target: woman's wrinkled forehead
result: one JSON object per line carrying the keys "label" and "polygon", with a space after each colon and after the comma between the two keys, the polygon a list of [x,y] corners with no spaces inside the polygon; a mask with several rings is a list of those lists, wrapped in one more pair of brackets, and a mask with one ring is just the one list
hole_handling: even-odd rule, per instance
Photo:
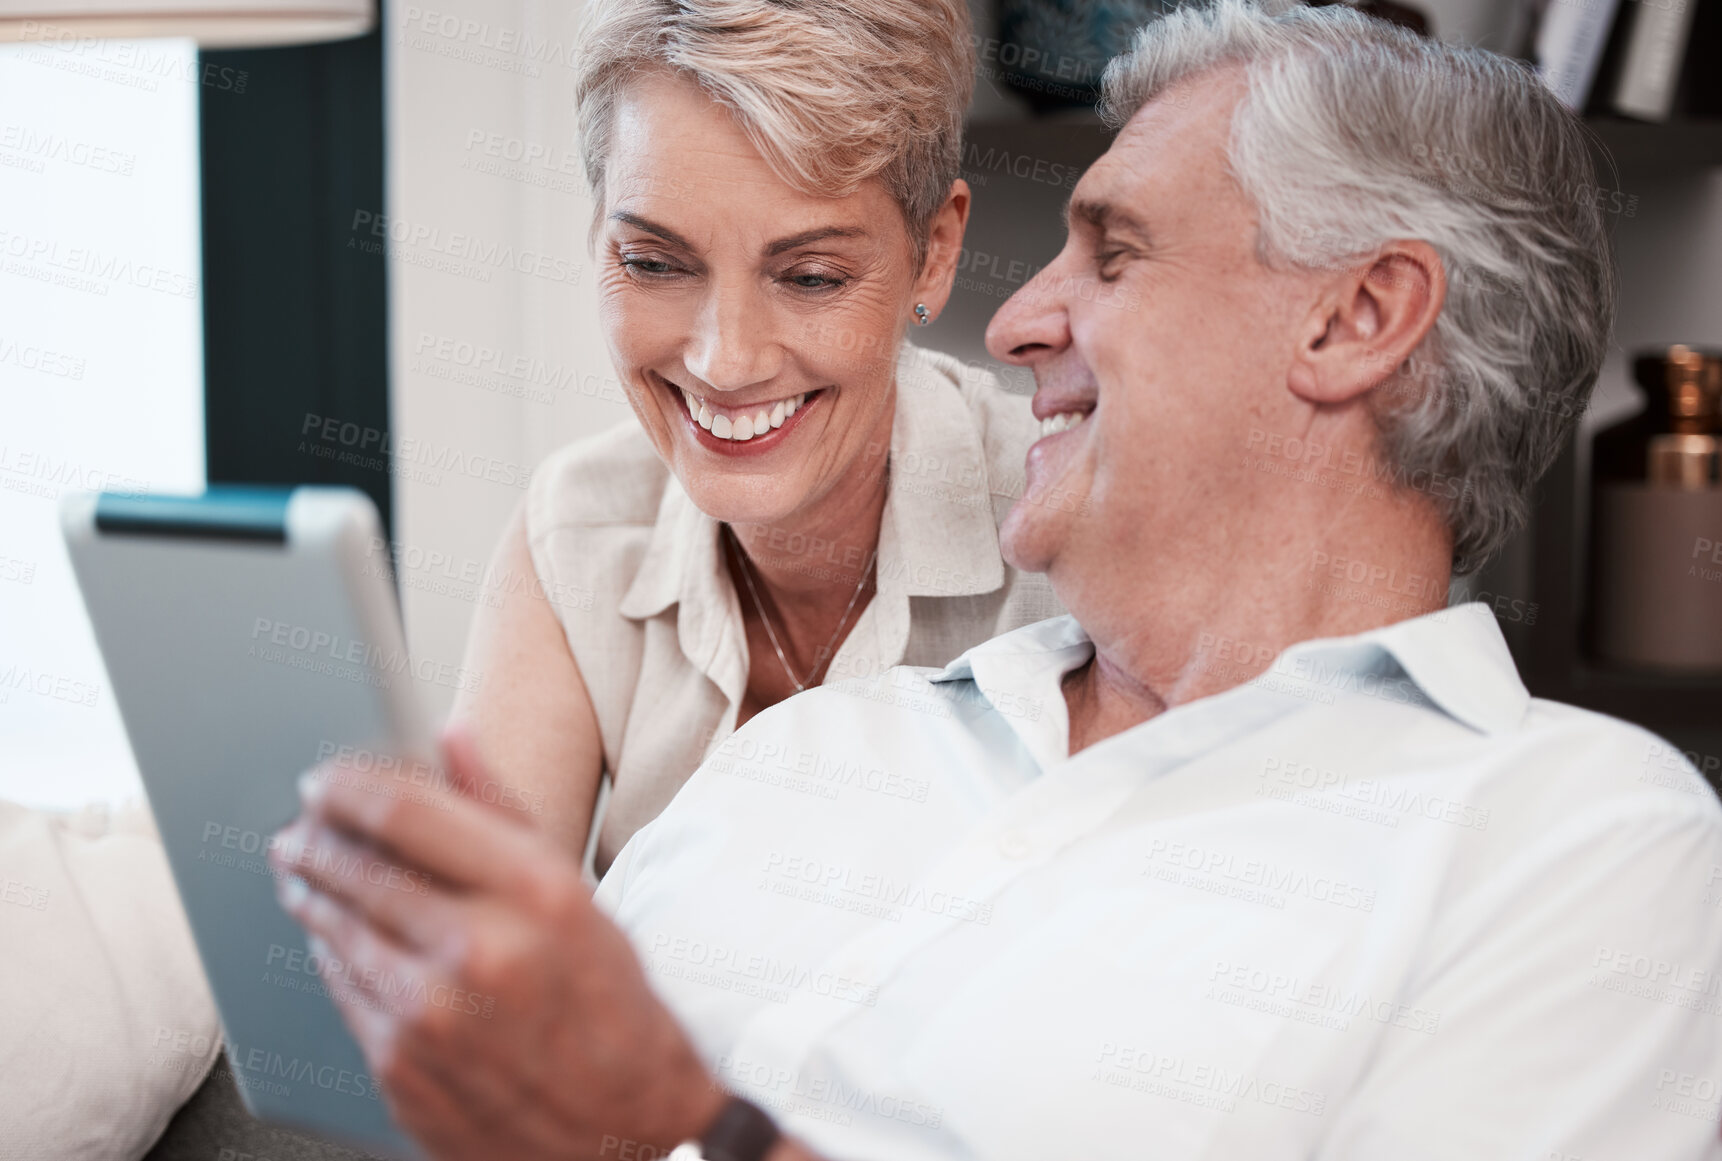
{"label": "woman's wrinkled forehead", "polygon": [[621,223],[693,252],[708,252],[730,244],[767,257],[817,242],[862,249],[909,245],[905,225],[890,196],[878,181],[868,181],[843,196],[812,195],[787,182],[761,154],[729,111],[685,78],[660,73],[629,86],[619,99],[604,205],[597,208],[602,224]]}

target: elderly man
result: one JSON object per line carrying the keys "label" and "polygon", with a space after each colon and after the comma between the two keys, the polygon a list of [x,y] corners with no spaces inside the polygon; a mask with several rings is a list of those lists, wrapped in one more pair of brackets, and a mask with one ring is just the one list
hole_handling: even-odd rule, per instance
{"label": "elderly man", "polygon": [[[1670,780],[1658,738],[1609,719],[1528,697],[1487,608],[1443,609],[1450,574],[1473,570],[1509,535],[1594,381],[1609,331],[1613,285],[1581,128],[1515,63],[1429,43],[1338,8],[1273,13],[1224,0],[1156,23],[1106,75],[1106,102],[1122,131],[1073,192],[1065,250],[993,320],[990,349],[1034,371],[1048,435],[1028,455],[1028,491],[1002,532],[1012,562],[1047,572],[1072,615],[994,639],[940,671],[898,670],[798,696],[748,723],[624,851],[592,903],[548,840],[504,813],[455,799],[423,805],[316,781],[279,863],[328,847],[426,869],[441,888],[416,896],[311,869],[284,896],[351,979],[428,978],[495,999],[490,1018],[369,1002],[364,981],[338,994],[401,1122],[437,1157],[647,1157],[691,1139],[710,1157],[1046,1158],[1629,1159],[1715,1157],[1722,1053],[1719,809],[1689,769]],[[452,737],[449,762],[469,785],[484,780],[469,742]]]}

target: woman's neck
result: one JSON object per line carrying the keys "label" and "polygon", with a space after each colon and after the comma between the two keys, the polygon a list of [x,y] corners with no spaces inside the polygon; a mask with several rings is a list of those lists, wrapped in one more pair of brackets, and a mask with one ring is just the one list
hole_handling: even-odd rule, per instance
{"label": "woman's neck", "polygon": [[745,555],[754,580],[771,603],[781,607],[785,619],[824,621],[830,608],[843,608],[868,571],[879,540],[881,521],[887,495],[888,453],[883,447],[858,461],[843,482],[812,508],[785,520],[766,523],[738,523],[730,526]]}

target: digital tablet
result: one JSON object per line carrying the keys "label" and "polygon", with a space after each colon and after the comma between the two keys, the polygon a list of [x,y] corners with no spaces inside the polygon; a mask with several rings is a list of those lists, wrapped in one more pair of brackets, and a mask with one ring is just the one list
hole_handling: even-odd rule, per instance
{"label": "digital tablet", "polygon": [[375,508],[361,491],[336,487],[259,488],[213,487],[201,496],[90,494],[69,497],[61,507],[63,535],[177,887],[223,1021],[230,1067],[248,1108],[261,1118],[306,1129],[388,1157],[423,1156],[391,1122],[382,1093],[321,981],[302,928],[277,905],[268,838],[299,812],[295,778],[324,758],[364,767],[373,755],[434,756],[433,736],[419,709],[393,588],[388,551]]}

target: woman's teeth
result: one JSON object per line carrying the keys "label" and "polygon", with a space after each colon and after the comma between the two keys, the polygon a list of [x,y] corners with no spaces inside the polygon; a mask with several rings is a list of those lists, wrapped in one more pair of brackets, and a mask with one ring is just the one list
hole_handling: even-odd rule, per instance
{"label": "woman's teeth", "polygon": [[1045,437],[1065,431],[1078,425],[1086,418],[1087,412],[1063,412],[1040,421],[1041,436]]}
{"label": "woman's teeth", "polygon": [[770,406],[734,416],[714,412],[710,406],[684,390],[683,395],[690,417],[717,438],[742,442],[778,427],[804,403],[807,396],[805,392],[789,399],[779,400]]}

